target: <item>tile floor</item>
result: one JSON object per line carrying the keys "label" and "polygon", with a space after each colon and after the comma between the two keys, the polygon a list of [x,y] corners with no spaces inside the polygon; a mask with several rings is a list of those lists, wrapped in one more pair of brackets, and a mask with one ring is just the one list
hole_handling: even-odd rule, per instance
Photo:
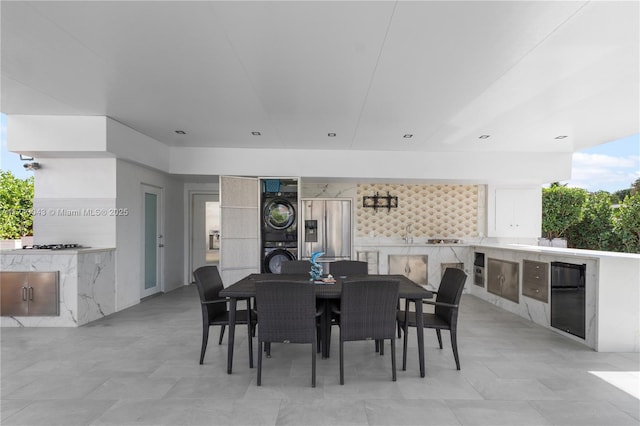
{"label": "tile floor", "polygon": [[[389,342],[383,357],[376,355],[371,342],[346,343],[344,387],[339,385],[337,330],[333,335],[333,356],[329,359],[318,358],[317,388],[310,388],[310,347],[306,345],[273,345],[273,358],[264,360],[263,387],[256,387],[256,369],[249,369],[245,327],[238,331],[234,375],[226,375],[226,342],[217,345],[218,328],[213,328],[204,366],[198,364],[201,333],[200,312],[196,289],[189,285],[80,328],[1,329],[1,425],[316,425],[640,425],[640,403],[637,390],[640,386],[640,354],[599,353],[471,296],[464,295],[460,317],[459,336],[462,370],[456,371],[446,331],[444,335],[445,349],[439,351],[434,332],[426,331],[427,378],[419,378],[415,334],[411,333],[408,371],[398,371],[398,381],[391,382]],[[613,376],[635,396],[617,388],[590,372]],[[398,340],[398,362],[401,362],[401,344]]]}

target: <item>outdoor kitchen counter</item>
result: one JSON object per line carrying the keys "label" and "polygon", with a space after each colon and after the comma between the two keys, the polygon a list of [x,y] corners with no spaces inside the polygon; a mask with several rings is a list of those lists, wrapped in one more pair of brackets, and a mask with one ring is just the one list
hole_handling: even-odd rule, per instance
{"label": "outdoor kitchen counter", "polygon": [[522,266],[524,260],[547,263],[556,262],[585,265],[586,338],[584,340],[550,327],[550,305],[528,297],[520,293],[519,304],[487,292],[486,287],[466,284],[467,289],[474,295],[580,342],[598,351],[607,352],[640,352],[640,254],[608,252],[578,249],[512,244],[474,244],[471,249],[476,252],[484,253],[487,259],[492,258],[520,264],[519,280],[522,281]]}
{"label": "outdoor kitchen counter", "polygon": [[0,251],[0,270],[21,272],[38,271],[59,271],[59,316],[3,316],[0,323],[1,327],[76,327],[98,319],[115,312],[115,248],[75,248],[57,250],[35,249],[17,249]]}

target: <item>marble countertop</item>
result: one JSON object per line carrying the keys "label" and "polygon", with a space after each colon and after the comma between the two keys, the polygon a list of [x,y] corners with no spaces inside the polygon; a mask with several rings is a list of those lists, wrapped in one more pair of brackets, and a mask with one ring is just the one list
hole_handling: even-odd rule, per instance
{"label": "marble countertop", "polygon": [[85,247],[87,248],[63,249],[56,250],[46,249],[17,249],[1,250],[0,254],[5,255],[70,255],[87,254],[106,251],[112,251],[116,249],[112,247],[102,248]]}
{"label": "marble countertop", "polygon": [[540,246],[517,244],[472,244],[471,246],[480,249],[489,249],[512,250],[553,255],[572,256],[584,258],[591,258],[596,259],[606,257],[608,257],[640,259],[640,254],[624,253],[601,251],[590,250],[570,248],[554,247]]}

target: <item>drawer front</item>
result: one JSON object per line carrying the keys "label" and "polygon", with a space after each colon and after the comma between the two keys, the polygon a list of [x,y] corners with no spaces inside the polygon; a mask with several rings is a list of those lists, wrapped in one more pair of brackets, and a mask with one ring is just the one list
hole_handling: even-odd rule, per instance
{"label": "drawer front", "polygon": [[549,278],[549,264],[547,263],[527,260],[523,260],[523,287],[522,291],[523,295],[543,302],[548,304]]}

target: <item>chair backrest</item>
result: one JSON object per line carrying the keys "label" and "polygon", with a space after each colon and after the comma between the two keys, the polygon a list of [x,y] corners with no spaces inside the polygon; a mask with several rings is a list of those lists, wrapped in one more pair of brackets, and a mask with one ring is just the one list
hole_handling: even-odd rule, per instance
{"label": "chair backrest", "polygon": [[315,342],[316,334],[316,308],[315,285],[308,281],[269,280],[256,282],[256,303],[259,320],[258,337],[260,341],[271,342],[309,343]]}
{"label": "chair backrest", "polygon": [[311,263],[307,260],[293,260],[289,261],[281,262],[280,274],[304,274],[309,275],[311,268]]}
{"label": "chair backrest", "polygon": [[[201,302],[216,300],[220,299],[219,292],[224,288],[223,283],[218,270],[217,266],[203,266],[196,269],[193,273]],[[209,319],[212,319],[218,315],[224,313],[227,309],[227,305],[224,303],[216,303],[214,304],[202,305],[203,315],[207,314]]]}
{"label": "chair backrest", "polygon": [[[466,273],[460,269],[456,268],[447,268],[442,278],[436,297],[436,302],[442,302],[455,305],[459,304],[467,277]],[[452,326],[457,322],[458,309],[436,305],[435,310],[435,314],[446,321]]]}
{"label": "chair backrest", "polygon": [[399,282],[391,280],[380,280],[368,280],[346,281],[342,283],[342,287],[340,323],[340,335],[342,341],[357,340],[374,340],[394,338],[395,332],[396,313],[399,294]]}
{"label": "chair backrest", "polygon": [[340,261],[331,262],[330,266],[329,271],[332,275],[336,277],[345,276],[349,277],[355,275],[368,275],[368,263],[362,261],[342,260]]}

